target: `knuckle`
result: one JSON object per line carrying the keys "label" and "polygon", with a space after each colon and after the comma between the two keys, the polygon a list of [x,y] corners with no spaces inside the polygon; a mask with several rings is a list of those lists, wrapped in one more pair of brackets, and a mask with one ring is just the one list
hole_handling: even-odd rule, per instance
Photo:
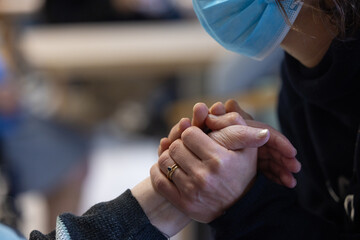
{"label": "knuckle", "polygon": [[206,195],[215,191],[214,185],[215,186],[219,176],[219,171],[220,171],[217,163],[213,164],[215,165],[210,166],[209,165],[207,170],[201,173],[196,175],[196,187],[197,198],[201,198],[200,196],[204,194]]}
{"label": "knuckle", "polygon": [[154,176],[152,180],[152,184],[156,191],[158,191],[160,193],[164,193],[165,191],[165,189],[166,183],[164,179],[158,176]]}
{"label": "knuckle", "polygon": [[181,138],[184,141],[186,141],[194,135],[197,130],[196,127],[192,126],[188,128],[182,133]]}
{"label": "knuckle", "polygon": [[191,188],[192,194],[192,196],[191,194],[193,200],[200,201],[201,195],[208,192],[211,192],[211,181],[212,177],[214,174],[212,170],[208,169],[199,171],[193,173],[193,177],[194,185],[192,189]]}
{"label": "knuckle", "polygon": [[245,122],[245,121],[241,115],[237,112],[232,112],[230,113],[229,114],[230,122],[233,124],[244,124]]}
{"label": "knuckle", "polygon": [[182,143],[183,142],[179,139],[175,141],[170,145],[169,150],[169,154],[170,156],[174,156],[179,150],[181,147]]}
{"label": "knuckle", "polygon": [[168,158],[168,154],[163,154],[159,157],[158,162],[159,166],[166,166],[166,164],[168,160],[169,156]]}
{"label": "knuckle", "polygon": [[[222,166],[222,164],[223,160],[219,157],[214,157],[214,159],[213,160],[208,162],[208,167],[211,174],[215,174],[219,172]],[[208,179],[209,176],[205,176],[208,177],[205,179]]]}
{"label": "knuckle", "polygon": [[193,173],[193,177],[197,187],[196,191],[202,190],[206,189],[206,187],[208,184],[209,173],[208,173],[204,171],[197,171]]}
{"label": "knuckle", "polygon": [[183,189],[186,196],[191,197],[189,198],[193,198],[194,193],[196,189],[194,185],[195,184],[190,183],[186,183],[188,184],[185,184],[184,189]]}
{"label": "knuckle", "polygon": [[199,188],[193,184],[191,183],[189,183],[185,185],[182,190],[183,194],[184,198],[185,196],[186,201],[193,203],[197,202],[197,197],[199,190]]}

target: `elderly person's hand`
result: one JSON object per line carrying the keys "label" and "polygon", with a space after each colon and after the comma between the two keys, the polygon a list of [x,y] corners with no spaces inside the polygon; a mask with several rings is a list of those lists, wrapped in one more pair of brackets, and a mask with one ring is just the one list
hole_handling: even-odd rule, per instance
{"label": "elderly person's hand", "polygon": [[[235,100],[228,100],[225,104],[225,112],[238,112],[245,120],[247,125],[257,128],[264,128],[270,130],[270,139],[266,144],[258,149],[258,168],[270,179],[279,184],[292,188],[296,186],[296,180],[292,174],[301,171],[301,165],[296,158],[297,151],[285,136],[270,126],[260,122],[254,121],[252,117],[247,113],[243,111]],[[216,107],[219,113],[224,113],[224,108],[218,103]],[[229,139],[234,139],[236,136],[227,135]],[[223,143],[223,145],[231,148],[230,144]],[[213,126],[209,121],[205,122],[210,126]]]}
{"label": "elderly person's hand", "polygon": [[[236,115],[230,115],[226,118],[217,118],[216,115],[221,115],[227,113],[238,113],[244,118],[247,125],[258,128],[270,130],[270,138],[268,142],[258,150],[258,167],[268,178],[278,183],[291,188],[296,186],[296,181],[292,174],[300,171],[301,166],[295,157],[296,155],[296,150],[284,135],[273,128],[266,124],[254,121],[251,116],[240,108],[236,101],[230,100],[223,105],[222,103],[216,103],[208,110],[205,104],[195,104],[192,125],[213,130],[220,130],[215,133],[211,133],[210,137],[226,148],[233,150],[238,150],[244,147],[245,138],[240,138],[243,128],[239,124],[244,124],[243,118],[237,118]],[[171,143],[180,137],[182,132],[191,125],[189,119],[183,119],[172,128],[168,137],[161,140],[159,147],[159,155],[169,147]],[[209,111],[212,114],[208,115]]]}
{"label": "elderly person's hand", "polygon": [[[227,209],[239,199],[250,187],[256,175],[257,167],[257,148],[267,142],[269,135],[267,130],[253,128],[243,125],[243,139],[253,139],[253,141],[247,140],[246,144],[250,145],[249,148],[233,151],[226,148],[220,145],[212,139],[198,127],[191,126],[181,134],[181,138],[174,141],[167,150],[162,153],[157,164],[154,165],[151,170],[151,175],[154,188],[171,202],[176,207],[193,219],[202,222],[209,222],[221,215]],[[180,166],[175,169],[174,166]]]}
{"label": "elderly person's hand", "polygon": [[[269,138],[269,134],[268,130],[254,128],[246,126],[246,123],[238,113],[230,113],[217,117],[210,115],[213,120],[208,120],[213,129],[225,129],[229,126],[227,131],[231,131],[232,125],[237,125],[237,137],[236,146],[239,150],[232,151],[220,145],[209,137],[199,127],[189,127],[193,125],[205,128],[205,121],[208,117],[208,108],[203,104],[197,104],[194,108],[194,115],[192,123],[187,119],[183,119],[172,128],[168,138],[162,139],[159,149],[160,158],[158,164],[154,165],[151,171],[152,180],[155,189],[181,210],[192,218],[202,222],[208,222],[220,215],[226,209],[242,196],[250,186],[256,174],[257,147],[262,146]],[[175,162],[180,166],[172,174],[173,183],[168,180],[166,176],[169,174],[168,167],[172,167]],[[209,135],[220,139],[222,135],[217,135],[217,131],[213,131]],[[215,106],[212,110],[216,113],[217,107]]]}

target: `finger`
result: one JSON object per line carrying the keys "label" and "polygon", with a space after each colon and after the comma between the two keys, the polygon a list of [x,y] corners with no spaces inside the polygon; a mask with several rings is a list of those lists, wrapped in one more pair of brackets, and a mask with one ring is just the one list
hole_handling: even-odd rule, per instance
{"label": "finger", "polygon": [[245,148],[256,148],[264,145],[268,141],[270,137],[268,129],[262,129],[254,128],[247,126],[237,125],[233,125],[214,132],[209,133],[209,136],[218,143],[225,148],[231,150],[239,150]]}
{"label": "finger", "polygon": [[274,182],[280,185],[283,185],[279,176],[270,170],[269,161],[267,161],[264,159],[258,159],[257,165],[259,170],[269,179]]}
{"label": "finger", "polygon": [[289,158],[293,158],[296,156],[297,152],[296,150],[286,137],[281,134],[281,133],[269,126],[265,124],[258,122],[252,120],[253,118],[243,110],[242,110],[238,104],[235,100],[228,100],[225,104],[226,111],[229,112],[234,111],[239,113],[243,118],[247,120],[247,124],[250,126],[260,128],[265,128],[269,129],[271,137],[270,138],[268,144],[270,146],[273,148],[278,149],[281,153],[282,154]]}
{"label": "finger", "polygon": [[169,154],[169,150],[167,150],[159,157],[158,162],[159,167],[163,174],[167,176],[169,170],[168,168],[173,166],[176,162],[173,160]]}
{"label": "finger", "polygon": [[268,161],[275,161],[280,165],[284,167],[289,171],[294,173],[298,173],[301,169],[301,163],[295,158],[288,158],[284,156],[278,151],[275,149],[267,147],[263,147],[265,148],[260,148],[258,152],[259,158],[263,158],[272,159]]}
{"label": "finger", "polygon": [[280,180],[281,184],[289,188],[293,188],[295,187],[297,183],[296,180],[292,174],[285,168],[275,162],[267,160],[268,159],[259,159],[258,164],[259,168],[264,172],[270,172]]}
{"label": "finger", "polygon": [[297,152],[293,145],[290,142],[285,136],[275,129],[266,124],[259,122],[251,120],[246,121],[249,126],[250,126],[258,128],[265,128],[269,129],[270,133],[270,138],[268,144],[268,146],[279,151],[281,154],[289,158],[293,158],[296,156]]}
{"label": "finger", "polygon": [[226,102],[225,104],[226,112],[236,112],[240,114],[244,119],[249,120],[253,120],[253,117],[242,109],[236,101],[232,99],[231,99],[227,101]]}
{"label": "finger", "polygon": [[167,138],[162,138],[160,141],[160,143],[158,149],[158,156],[159,156],[167,149],[168,149],[171,143],[169,139]]}
{"label": "finger", "polygon": [[191,126],[190,119],[186,118],[182,118],[171,130],[168,136],[168,138],[170,142],[170,144],[176,140],[176,139],[180,138],[183,131],[187,128]]}
{"label": "finger", "polygon": [[[181,193],[181,189],[185,187],[184,184],[185,184],[190,181],[190,179],[187,174],[183,169],[181,165],[172,158],[169,153],[170,151],[171,150],[167,150],[165,153],[160,156],[158,161],[158,165],[162,173],[167,177],[169,172],[169,168],[172,168],[175,164],[178,166],[173,172],[170,179],[167,180],[172,181],[177,186]],[[198,160],[188,159],[188,161],[192,162],[196,162],[200,163],[200,161]],[[175,141],[178,142],[182,142],[179,140]],[[193,168],[197,166],[193,165]]]}
{"label": "finger", "polygon": [[178,206],[178,202],[181,197],[180,191],[178,189],[175,184],[168,180],[167,178],[160,169],[158,163],[155,163],[150,170],[150,173],[152,184],[155,190],[170,202],[176,206]]}
{"label": "finger", "polygon": [[208,107],[203,103],[198,103],[194,105],[193,110],[193,116],[191,124],[192,125],[200,128],[203,129],[205,128],[205,121],[207,116],[209,112]]}
{"label": "finger", "polygon": [[300,162],[295,158],[289,158],[283,157],[281,158],[282,162],[290,172],[295,173],[299,173],[301,170],[302,166]]}
{"label": "finger", "polygon": [[213,131],[219,130],[232,125],[245,125],[246,127],[246,123],[245,121],[239,114],[235,112],[230,112],[232,113],[227,113],[223,115],[217,116],[218,115],[209,114],[205,122],[207,127]]}
{"label": "finger", "polygon": [[214,115],[222,115],[226,113],[226,110],[224,104],[220,102],[218,102],[214,104],[210,107],[209,112]]}
{"label": "finger", "polygon": [[184,144],[181,140],[177,140],[172,144],[171,145],[169,149],[169,155],[183,170],[187,175],[193,175],[196,169],[202,168],[203,164],[200,159],[189,150]]}
{"label": "finger", "polygon": [[194,154],[200,159],[203,161],[206,160],[213,159],[214,155],[214,154],[218,154],[226,149],[221,146],[213,140],[206,134],[200,129],[192,126],[186,129],[181,136],[181,139],[186,147]]}

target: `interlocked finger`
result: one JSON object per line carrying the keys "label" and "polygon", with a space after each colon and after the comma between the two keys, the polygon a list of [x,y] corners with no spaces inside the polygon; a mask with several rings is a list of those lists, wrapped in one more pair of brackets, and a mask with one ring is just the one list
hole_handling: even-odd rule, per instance
{"label": "interlocked finger", "polygon": [[170,157],[169,152],[167,149],[160,157],[158,161],[159,167],[162,173],[167,177],[169,181],[173,182],[176,186],[180,187],[188,178],[187,174],[183,171],[179,165]]}

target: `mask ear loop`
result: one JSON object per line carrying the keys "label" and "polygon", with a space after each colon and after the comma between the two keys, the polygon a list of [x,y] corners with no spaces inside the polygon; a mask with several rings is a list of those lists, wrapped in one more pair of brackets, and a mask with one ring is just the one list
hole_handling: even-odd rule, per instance
{"label": "mask ear loop", "polygon": [[[284,7],[281,2],[283,0],[275,0],[276,4],[278,7],[280,11],[280,12],[284,19],[286,23],[290,28],[290,29],[302,34],[306,35],[314,39],[316,38],[315,36],[311,35],[308,34],[303,31],[297,27],[292,24],[291,23]],[[320,7],[316,7],[304,2],[303,0],[298,0],[298,2],[302,2],[303,6],[303,7],[307,7],[311,9],[314,12],[320,12],[322,16],[325,15],[328,19],[329,17]],[[334,36],[335,38],[338,34],[337,31],[332,32],[334,31],[329,30]]]}
{"label": "mask ear loop", "polygon": [[[305,34],[305,33],[291,23],[284,7],[282,3],[280,2],[283,0],[275,0],[277,6],[287,25],[289,26],[291,30],[294,30],[300,33]],[[303,8],[305,5],[306,7],[311,5],[304,3],[304,1],[300,0],[295,0],[296,2],[300,2],[303,4]],[[311,8],[313,8],[312,5]],[[312,36],[311,36],[311,37],[315,38]]]}
{"label": "mask ear loop", "polygon": [[277,6],[280,11],[280,12],[283,17],[285,21],[288,26],[293,27],[289,19],[285,9],[283,5],[281,4],[281,0],[275,0]]}

